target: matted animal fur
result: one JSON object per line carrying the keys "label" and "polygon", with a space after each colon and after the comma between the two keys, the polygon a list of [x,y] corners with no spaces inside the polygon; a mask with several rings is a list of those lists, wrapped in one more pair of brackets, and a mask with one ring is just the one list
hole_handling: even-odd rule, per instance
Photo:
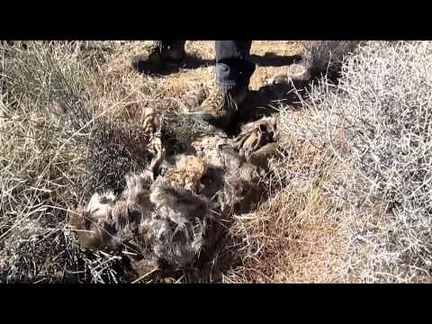
{"label": "matted animal fur", "polygon": [[[165,267],[176,269],[182,269],[192,265],[199,257],[204,246],[209,244],[217,233],[208,230],[216,223],[256,202],[261,194],[259,184],[260,173],[266,166],[264,162],[275,152],[278,130],[276,118],[264,118],[244,126],[241,133],[233,139],[220,133],[198,136],[191,144],[194,154],[181,154],[165,160],[164,150],[158,136],[152,136],[153,140],[149,145],[154,154],[154,158],[147,169],[139,174],[127,174],[126,179],[127,185],[122,194],[116,197],[111,191],[103,194],[95,193],[86,207],[82,207],[70,215],[69,224],[80,243],[90,248],[117,251],[129,258],[134,269],[140,275]],[[148,121],[145,126],[153,132],[157,127]]]}

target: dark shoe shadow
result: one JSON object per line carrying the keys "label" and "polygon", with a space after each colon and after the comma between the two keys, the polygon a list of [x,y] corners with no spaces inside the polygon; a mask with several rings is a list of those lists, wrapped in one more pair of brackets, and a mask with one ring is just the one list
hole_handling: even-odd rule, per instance
{"label": "dark shoe shadow", "polygon": [[246,123],[255,121],[263,117],[270,116],[278,112],[281,107],[289,106],[293,109],[299,109],[301,104],[301,100],[306,98],[307,93],[306,90],[312,80],[288,80],[288,82],[277,84],[272,84],[266,85],[255,91],[250,91],[246,99],[239,107],[237,116],[235,117],[224,131],[230,136],[236,136],[241,130],[241,126]]}
{"label": "dark shoe shadow", "polygon": [[[272,52],[268,52],[263,56],[255,55],[251,55],[252,59],[260,66],[275,66],[273,67],[287,66],[301,61],[302,59],[301,55],[285,56],[281,56],[276,54]],[[181,68],[186,69],[194,69],[199,68],[203,66],[215,65],[215,59],[203,59],[195,55],[188,54],[185,59],[185,60],[181,66]]]}
{"label": "dark shoe shadow", "polygon": [[187,54],[186,57],[180,67],[182,69],[195,69],[215,64],[215,60],[213,59],[203,59],[195,55]]}
{"label": "dark shoe shadow", "polygon": [[268,116],[276,112],[280,107],[289,105],[295,107],[300,105],[301,101],[305,94],[305,91],[309,83],[309,80],[287,80],[289,81],[278,84],[269,84],[262,87],[256,91],[251,91],[250,94],[245,101],[240,107],[239,111],[241,124],[256,120],[263,117]]}
{"label": "dark shoe shadow", "polygon": [[[136,64],[132,67],[140,73],[155,75],[162,75],[164,76],[176,73],[182,70],[196,69],[202,67],[208,66],[215,65],[215,59],[203,59],[198,56],[191,54],[187,54],[185,58],[182,63],[178,66],[169,66],[162,68],[155,68],[151,66],[145,61],[141,61]],[[251,56],[258,66],[275,66],[273,67],[287,66],[291,64],[296,63],[302,60],[302,57],[299,55],[287,56],[281,56],[276,54],[272,52],[267,52],[264,56],[252,55]]]}
{"label": "dark shoe shadow", "polygon": [[143,74],[164,76],[172,74],[177,73],[182,70],[196,69],[205,66],[214,65],[216,60],[203,59],[195,55],[187,54],[183,61],[179,65],[158,67],[153,66],[144,60],[140,60],[136,62],[132,63],[132,68],[138,72]]}
{"label": "dark shoe shadow", "polygon": [[255,55],[251,55],[251,56],[259,66],[275,66],[273,67],[287,66],[296,63],[300,62],[302,60],[302,56],[298,55],[288,56],[281,56],[275,53],[271,52],[267,52],[262,56]]}
{"label": "dark shoe shadow", "polygon": [[[301,55],[285,56],[280,56],[275,53],[271,52],[267,52],[264,56],[255,55],[251,55],[252,59],[260,66],[275,66],[273,67],[287,66],[301,61],[302,59]],[[215,65],[215,59],[203,59],[195,55],[188,54],[180,68],[187,69],[195,69],[199,68],[203,66]]]}

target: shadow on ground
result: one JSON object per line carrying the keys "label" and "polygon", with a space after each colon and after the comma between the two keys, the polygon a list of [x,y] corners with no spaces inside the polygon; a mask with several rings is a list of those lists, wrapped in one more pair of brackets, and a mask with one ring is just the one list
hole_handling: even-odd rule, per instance
{"label": "shadow on ground", "polygon": [[304,98],[306,94],[305,90],[306,90],[311,80],[288,80],[288,82],[277,84],[269,84],[262,87],[256,91],[250,91],[248,96],[245,100],[239,107],[238,115],[224,131],[229,135],[234,136],[239,133],[243,124],[255,121],[263,117],[270,116],[278,112],[281,106],[285,107],[289,106],[293,109],[300,107],[300,97]]}
{"label": "shadow on ground", "polygon": [[[205,66],[215,65],[215,59],[203,59],[200,57],[192,54],[188,54],[183,62],[178,69],[178,67],[165,68],[164,70],[155,69],[143,61],[139,62],[136,68],[139,72],[144,73],[156,74],[163,75],[167,75],[171,74],[176,73],[180,70],[196,69]],[[276,67],[287,66],[291,64],[296,63],[302,60],[302,57],[299,55],[287,56],[282,56],[271,52],[267,52],[264,56],[255,55],[251,55],[252,60],[259,66],[264,66],[262,67],[271,66]]]}
{"label": "shadow on ground", "polygon": [[257,65],[265,67],[265,66],[269,66],[278,67],[285,66],[300,62],[302,60],[302,56],[298,55],[286,56],[282,56],[272,52],[268,52],[263,55],[264,56],[255,55],[251,55],[252,59],[256,62]]}
{"label": "shadow on ground", "polygon": [[[269,66],[278,67],[285,66],[300,62],[302,60],[302,56],[298,55],[286,56],[282,56],[271,52],[267,52],[263,56],[252,54],[251,57],[254,62],[259,66],[263,66],[264,67]],[[195,69],[203,66],[214,65],[215,63],[215,59],[203,59],[197,56],[188,54],[181,68],[188,69]]]}

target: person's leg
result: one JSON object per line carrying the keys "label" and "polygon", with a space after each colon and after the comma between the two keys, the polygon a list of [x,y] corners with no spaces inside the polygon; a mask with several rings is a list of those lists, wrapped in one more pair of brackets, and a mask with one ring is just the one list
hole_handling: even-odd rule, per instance
{"label": "person's leg", "polygon": [[236,112],[239,104],[244,100],[248,92],[248,88],[251,76],[255,70],[255,64],[251,59],[250,52],[252,41],[215,41],[216,57],[216,88],[205,101],[201,104],[199,113],[204,120],[216,126],[226,127]]}
{"label": "person's leg", "polygon": [[250,79],[255,69],[255,65],[250,56],[251,41],[215,41],[216,57],[216,86],[222,90],[229,91],[236,93],[248,88]]}
{"label": "person's leg", "polygon": [[153,43],[149,46],[147,55],[136,56],[131,58],[131,66],[136,70],[140,72],[146,72],[150,73],[155,72],[161,72],[161,71],[179,67],[185,56],[185,41],[160,40]]}

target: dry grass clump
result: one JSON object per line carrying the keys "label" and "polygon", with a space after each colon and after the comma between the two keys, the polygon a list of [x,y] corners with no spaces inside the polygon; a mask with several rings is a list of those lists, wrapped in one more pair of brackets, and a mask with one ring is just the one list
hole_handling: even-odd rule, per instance
{"label": "dry grass clump", "polygon": [[106,254],[83,251],[65,229],[68,210],[75,208],[78,202],[89,198],[89,194],[99,185],[119,187],[118,181],[123,179],[125,170],[134,170],[144,163],[145,156],[135,154],[131,159],[130,139],[122,141],[129,145],[120,148],[122,137],[118,133],[130,133],[134,130],[124,130],[108,118],[108,112],[128,103],[127,98],[117,97],[109,107],[104,107],[95,90],[114,85],[101,78],[97,63],[101,56],[108,59],[115,43],[63,42],[29,42],[12,44],[2,44],[0,48],[1,62],[0,143],[1,147],[0,162],[0,220],[1,268],[3,280],[7,282],[16,281],[71,281],[118,282],[122,275],[115,269],[118,259]]}
{"label": "dry grass clump", "polygon": [[[432,46],[430,42],[370,42],[360,48],[356,54],[348,56],[342,70],[338,85],[334,85],[324,79],[313,87],[300,119],[308,123],[293,121],[285,125],[297,138],[302,137],[319,149],[318,156],[325,156],[325,152],[330,152],[332,157],[329,161],[336,163],[336,170],[325,172],[331,163],[327,162],[319,169],[329,175],[328,194],[332,201],[326,216],[322,216],[321,221],[328,219],[336,220],[341,244],[335,251],[342,251],[342,262],[338,263],[339,280],[353,282],[419,282],[430,281],[431,269],[429,258],[431,246],[430,231],[430,156],[430,83]],[[308,221],[314,218],[312,212],[308,217]],[[313,166],[312,162],[305,162],[306,166]]]}

